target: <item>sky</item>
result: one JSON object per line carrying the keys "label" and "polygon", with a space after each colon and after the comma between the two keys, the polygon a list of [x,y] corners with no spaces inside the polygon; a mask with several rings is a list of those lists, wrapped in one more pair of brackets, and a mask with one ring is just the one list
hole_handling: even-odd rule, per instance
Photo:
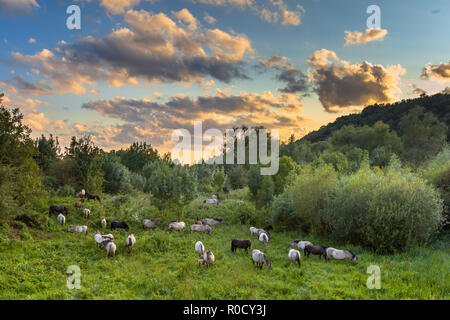
{"label": "sky", "polygon": [[[62,146],[67,145],[73,136],[91,135],[95,143],[106,150],[125,148],[135,141],[145,141],[163,153],[171,151],[175,143],[171,138],[174,131],[181,128],[193,131],[194,121],[202,121],[204,130],[216,128],[223,131],[238,126],[263,126],[269,129],[278,129],[283,142],[293,134],[297,139],[341,116],[360,111],[366,105],[388,103],[418,96],[423,93],[432,94],[450,89],[450,2],[446,0],[423,1],[305,0],[161,0],[0,0],[0,91],[6,95],[2,103],[8,107],[19,107],[24,116],[24,121],[33,131],[33,137],[52,134],[58,137]],[[72,15],[65,10],[71,5],[79,5],[81,29],[69,29],[66,22]],[[368,29],[367,20],[373,14],[366,11],[371,4],[380,8],[379,27]]]}

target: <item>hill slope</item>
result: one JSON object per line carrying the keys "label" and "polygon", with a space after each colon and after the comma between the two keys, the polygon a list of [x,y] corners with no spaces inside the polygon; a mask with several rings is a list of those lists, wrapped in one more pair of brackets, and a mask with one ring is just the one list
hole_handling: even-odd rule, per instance
{"label": "hill slope", "polygon": [[[330,137],[333,132],[338,130],[346,125],[362,126],[366,125],[373,126],[377,121],[382,121],[390,126],[391,129],[398,132],[398,124],[401,118],[407,114],[413,107],[420,106],[435,114],[438,119],[446,124],[450,128],[450,94],[436,94],[436,95],[404,100],[392,104],[382,105],[373,105],[367,107],[360,113],[339,117],[333,122],[321,127],[319,130],[311,132],[299,140],[301,142],[316,142],[325,140]],[[447,141],[450,137],[450,131],[447,134]]]}

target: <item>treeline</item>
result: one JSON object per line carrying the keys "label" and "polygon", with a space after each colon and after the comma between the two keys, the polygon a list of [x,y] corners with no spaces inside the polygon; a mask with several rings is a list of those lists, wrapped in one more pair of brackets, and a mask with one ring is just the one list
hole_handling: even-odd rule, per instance
{"label": "treeline", "polygon": [[[83,189],[92,194],[132,194],[136,192],[146,193],[161,212],[174,211],[181,217],[185,206],[201,194],[208,195],[217,194],[221,197],[233,190],[248,188],[247,201],[251,202],[268,223],[273,223],[278,229],[293,229],[363,246],[381,252],[390,252],[430,242],[448,222],[450,202],[450,150],[448,146],[448,108],[437,112],[430,101],[436,101],[441,107],[448,104],[450,95],[437,95],[402,102],[396,105],[380,107],[368,118],[366,108],[363,115],[354,115],[349,118],[371,119],[372,123],[353,122],[346,125],[330,125],[334,129],[320,140],[306,138],[296,142],[293,138],[281,145],[278,174],[271,176],[262,176],[258,165],[211,165],[202,163],[191,166],[184,166],[171,162],[169,154],[161,155],[152,146],[145,143],[134,143],[124,150],[106,152],[95,145],[90,137],[73,137],[69,146],[62,151],[57,138],[42,136],[34,140],[30,136],[31,130],[22,123],[23,117],[17,109],[0,108],[0,221],[20,220],[32,227],[39,227],[46,211],[46,200],[48,196],[68,197]],[[342,117],[336,121],[342,123]]]}

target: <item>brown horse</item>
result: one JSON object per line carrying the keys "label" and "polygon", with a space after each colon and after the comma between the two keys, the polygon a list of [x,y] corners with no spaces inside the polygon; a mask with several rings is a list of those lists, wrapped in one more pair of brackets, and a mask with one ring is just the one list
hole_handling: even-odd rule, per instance
{"label": "brown horse", "polygon": [[80,209],[82,206],[85,200],[86,199],[80,199],[79,201],[75,203],[75,207],[78,209]]}

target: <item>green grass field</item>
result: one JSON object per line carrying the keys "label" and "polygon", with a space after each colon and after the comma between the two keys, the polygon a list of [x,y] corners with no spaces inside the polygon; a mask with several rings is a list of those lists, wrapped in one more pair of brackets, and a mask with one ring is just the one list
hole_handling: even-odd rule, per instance
{"label": "green grass field", "polygon": [[[167,223],[163,222],[160,228],[153,230],[143,230],[139,222],[142,217],[155,218],[141,201],[135,200],[127,212],[132,230],[135,234],[137,241],[133,254],[127,255],[124,247],[127,231],[114,231],[118,248],[116,258],[107,258],[105,249],[97,248],[93,238],[98,226],[101,216],[119,218],[124,210],[122,206],[114,209],[110,203],[89,204],[93,212],[91,219],[87,224],[90,229],[89,236],[67,233],[67,225],[87,223],[71,206],[66,227],[59,226],[54,216],[48,222],[48,226],[41,231],[24,227],[8,227],[3,224],[0,234],[0,299],[299,299],[449,299],[450,285],[449,251],[447,242],[436,243],[432,248],[418,248],[401,254],[389,255],[377,255],[355,246],[344,246],[359,255],[359,263],[355,264],[351,261],[325,261],[315,256],[308,258],[302,257],[301,268],[290,263],[287,257],[291,240],[306,239],[318,244],[333,245],[325,240],[316,239],[297,233],[271,232],[273,239],[264,247],[254,235],[251,248],[263,250],[272,262],[273,271],[265,266],[261,271],[252,264],[250,252],[240,251],[232,253],[230,249],[231,238],[249,239],[249,225],[229,224],[213,227],[213,235],[171,231],[166,231]],[[198,256],[194,249],[194,243],[199,240],[216,255],[216,264],[212,267],[198,266]],[[366,272],[369,265],[378,265],[381,270],[381,290],[369,290],[365,284],[369,276]],[[81,269],[81,289],[69,290],[66,285],[68,277],[66,270],[69,265],[78,265]],[[207,216],[211,209],[207,207],[201,209],[200,199],[192,208],[191,215]],[[195,219],[191,217],[185,217],[188,229]],[[73,203],[75,199],[56,199],[63,203]]]}

